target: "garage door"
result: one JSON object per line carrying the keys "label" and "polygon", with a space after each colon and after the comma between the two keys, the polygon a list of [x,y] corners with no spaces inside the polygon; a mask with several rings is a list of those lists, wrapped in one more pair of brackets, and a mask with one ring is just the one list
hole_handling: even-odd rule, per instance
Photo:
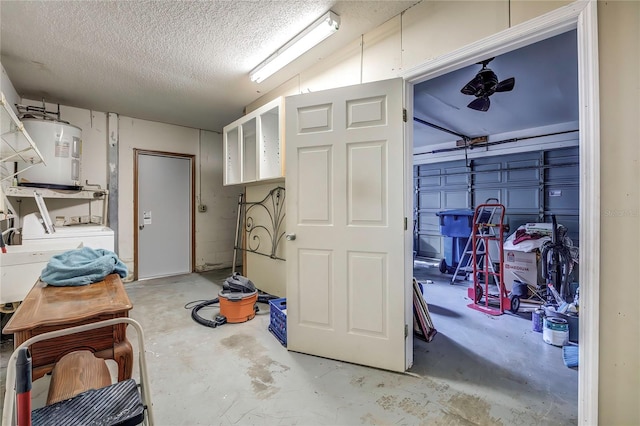
{"label": "garage door", "polygon": [[443,258],[443,239],[440,233],[438,211],[474,207],[490,198],[497,198],[506,208],[506,221],[513,233],[518,226],[528,222],[551,222],[550,215],[555,213],[557,221],[568,228],[570,237],[578,246],[579,184],[579,155],[577,146],[563,149],[484,157],[468,161],[468,167],[463,160],[414,166],[415,207],[414,228],[414,248],[418,257],[437,259]]}

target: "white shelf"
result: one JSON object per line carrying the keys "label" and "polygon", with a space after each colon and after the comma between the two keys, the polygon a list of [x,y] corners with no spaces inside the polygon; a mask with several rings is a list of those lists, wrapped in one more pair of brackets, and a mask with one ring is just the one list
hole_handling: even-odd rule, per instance
{"label": "white shelf", "polygon": [[281,98],[277,98],[243,117],[224,127],[224,154],[225,162],[223,185],[245,184],[276,179],[284,177],[283,157],[284,147],[283,103]]}
{"label": "white shelf", "polygon": [[[40,163],[44,163],[43,157],[21,122],[17,117],[6,100],[2,92],[0,103],[0,111],[1,115],[0,122],[0,163],[7,162],[16,162],[25,164],[27,166],[21,168],[21,171]],[[11,178],[17,174],[12,170],[2,176],[0,180],[4,181]]]}
{"label": "white shelf", "polygon": [[[10,202],[10,198],[36,198],[35,193],[37,192],[44,199],[72,199],[87,200],[89,207],[89,215],[93,221],[93,215],[91,212],[91,202],[97,200],[102,200],[102,217],[101,224],[107,226],[108,198],[108,190],[102,189],[67,190],[17,186],[8,186],[6,181],[3,188],[4,196]],[[12,217],[18,217],[14,215]],[[9,219],[10,217],[5,218]]]}

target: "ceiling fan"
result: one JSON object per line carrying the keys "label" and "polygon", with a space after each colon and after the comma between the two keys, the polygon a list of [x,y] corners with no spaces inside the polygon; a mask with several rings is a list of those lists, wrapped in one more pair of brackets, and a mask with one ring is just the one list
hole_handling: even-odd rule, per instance
{"label": "ceiling fan", "polygon": [[495,58],[489,58],[489,59],[476,63],[482,65],[482,69],[478,72],[476,76],[461,89],[461,93],[477,97],[466,106],[472,109],[485,112],[490,108],[490,101],[489,97],[496,92],[503,92],[510,91],[514,88],[515,78],[512,77],[499,82],[497,76],[491,69],[487,68],[487,64]]}

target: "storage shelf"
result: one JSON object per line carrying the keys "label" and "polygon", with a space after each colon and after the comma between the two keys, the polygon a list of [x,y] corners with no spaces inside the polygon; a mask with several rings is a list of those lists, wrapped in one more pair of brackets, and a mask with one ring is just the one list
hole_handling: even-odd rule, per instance
{"label": "storage shelf", "polygon": [[282,98],[277,98],[243,117],[224,127],[223,131],[224,143],[224,158],[223,185],[248,184],[256,182],[260,183],[284,178],[284,169],[282,160],[284,152],[284,134]]}
{"label": "storage shelf", "polygon": [[[3,93],[1,93],[0,106],[0,163],[8,163],[15,162],[27,165],[21,171],[41,163],[45,163],[43,158],[40,152],[20,121],[15,114],[8,103]],[[17,174],[12,170],[2,175],[0,181],[10,179]]]}

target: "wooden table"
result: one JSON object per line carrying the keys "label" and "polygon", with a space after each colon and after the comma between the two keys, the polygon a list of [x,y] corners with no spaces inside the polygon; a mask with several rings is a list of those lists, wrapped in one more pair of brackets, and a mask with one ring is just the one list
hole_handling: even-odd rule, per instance
{"label": "wooden table", "polygon": [[[39,280],[30,291],[4,328],[2,333],[14,335],[14,348],[33,336],[47,332],[119,317],[128,317],[128,312],[133,307],[118,274],[110,274],[102,281],[88,285],[64,287],[49,286]],[[32,378],[36,380],[52,370],[56,362],[66,354],[79,350],[89,350],[100,358],[113,359],[118,365],[118,381],[131,378],[133,359],[132,347],[126,336],[126,324],[115,325],[35,343],[30,349],[32,357]]]}

